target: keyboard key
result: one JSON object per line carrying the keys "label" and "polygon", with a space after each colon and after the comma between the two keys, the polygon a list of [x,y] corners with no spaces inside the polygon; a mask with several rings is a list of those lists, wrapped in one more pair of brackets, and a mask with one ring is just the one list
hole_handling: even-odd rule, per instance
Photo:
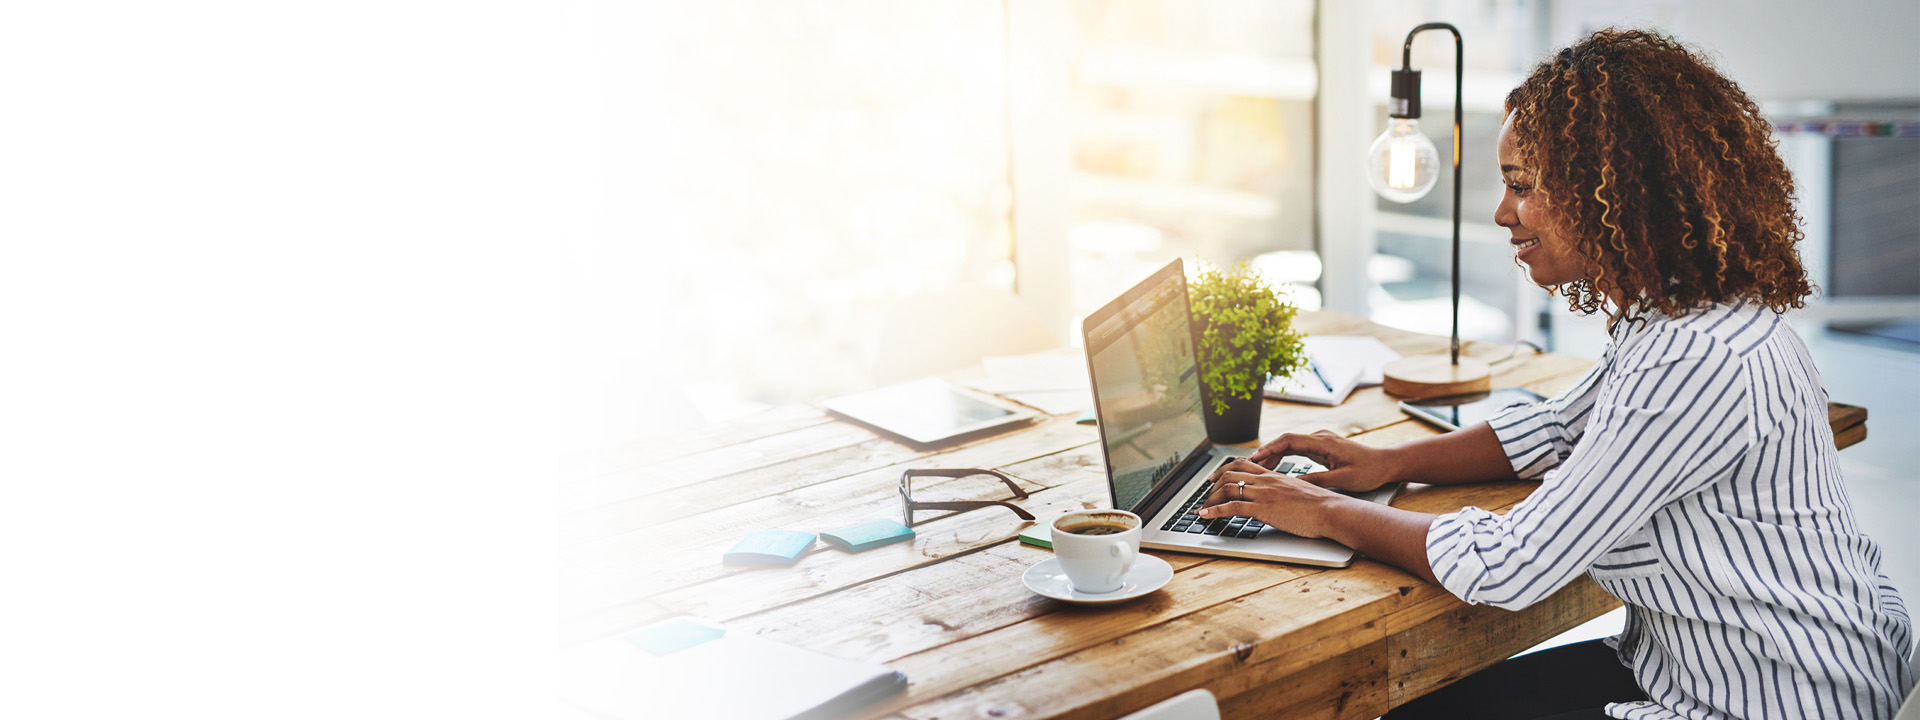
{"label": "keyboard key", "polygon": [[1218,535],[1224,530],[1229,522],[1227,518],[1217,518],[1205,528],[1205,534],[1212,535]]}

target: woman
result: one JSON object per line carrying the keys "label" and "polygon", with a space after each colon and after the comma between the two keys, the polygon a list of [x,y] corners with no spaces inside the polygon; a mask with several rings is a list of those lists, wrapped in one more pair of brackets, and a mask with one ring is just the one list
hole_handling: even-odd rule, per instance
{"label": "woman", "polygon": [[[1602,31],[1544,61],[1511,95],[1497,153],[1507,190],[1495,213],[1532,280],[1566,297],[1575,311],[1607,313],[1611,343],[1593,372],[1554,399],[1503,413],[1487,423],[1390,448],[1369,448],[1326,432],[1283,436],[1215,474],[1217,489],[1202,517],[1247,515],[1296,534],[1331,538],[1437,583],[1467,601],[1516,610],[1538,601],[1585,572],[1629,608],[1622,636],[1511,659],[1395,711],[1399,717],[1890,718],[1915,679],[1908,657],[1912,630],[1902,599],[1878,571],[1880,550],[1856,525],[1841,478],[1822,383],[1802,343],[1779,314],[1800,306],[1811,290],[1793,245],[1800,239],[1789,177],[1758,108],[1737,86],[1669,37],[1638,31]],[[1514,477],[1544,480],[1541,488],[1503,517],[1475,508],[1437,516],[1360,502],[1324,488],[1364,490],[1403,480],[1445,484]],[[1307,455],[1331,469],[1296,480],[1270,471],[1281,455]]]}

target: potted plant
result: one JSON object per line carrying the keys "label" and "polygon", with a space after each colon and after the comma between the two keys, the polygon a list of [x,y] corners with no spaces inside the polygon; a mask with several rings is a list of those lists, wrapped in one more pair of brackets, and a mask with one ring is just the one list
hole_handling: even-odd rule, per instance
{"label": "potted plant", "polygon": [[1292,325],[1298,309],[1266,283],[1260,275],[1243,262],[1224,270],[1206,263],[1189,285],[1190,300],[1197,336],[1196,341],[1207,430],[1211,441],[1228,444],[1249,442],[1258,439],[1264,384],[1269,374],[1284,376],[1305,365],[1306,357],[1299,332]]}

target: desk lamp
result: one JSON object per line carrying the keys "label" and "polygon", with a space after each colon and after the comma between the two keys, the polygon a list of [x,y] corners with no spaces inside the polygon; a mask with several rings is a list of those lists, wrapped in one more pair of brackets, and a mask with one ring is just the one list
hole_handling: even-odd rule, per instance
{"label": "desk lamp", "polygon": [[1417,398],[1487,391],[1490,387],[1490,368],[1485,362],[1459,356],[1461,145],[1463,54],[1460,31],[1448,23],[1422,23],[1407,35],[1403,51],[1403,67],[1392,71],[1388,129],[1372,143],[1368,155],[1368,181],[1377,193],[1388,200],[1407,204],[1427,195],[1437,180],[1439,159],[1434,144],[1419,130],[1420,104],[1420,71],[1409,67],[1413,37],[1424,30],[1444,29],[1454,34],[1456,70],[1452,156],[1453,177],[1452,230],[1452,330],[1449,356],[1416,356],[1394,361],[1384,367],[1383,389],[1398,396]]}

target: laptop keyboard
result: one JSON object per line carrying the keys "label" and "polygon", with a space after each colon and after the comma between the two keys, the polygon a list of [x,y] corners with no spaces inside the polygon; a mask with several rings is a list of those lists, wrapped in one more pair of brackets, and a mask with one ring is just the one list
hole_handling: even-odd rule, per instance
{"label": "laptop keyboard", "polygon": [[[1184,503],[1179,512],[1162,526],[1162,530],[1229,537],[1252,538],[1267,526],[1258,520],[1243,516],[1236,516],[1217,518],[1210,521],[1198,517],[1198,513],[1214,486],[1214,482],[1210,480],[1203,483]],[[1297,475],[1308,471],[1311,466],[1284,460],[1274,469],[1282,473]]]}

